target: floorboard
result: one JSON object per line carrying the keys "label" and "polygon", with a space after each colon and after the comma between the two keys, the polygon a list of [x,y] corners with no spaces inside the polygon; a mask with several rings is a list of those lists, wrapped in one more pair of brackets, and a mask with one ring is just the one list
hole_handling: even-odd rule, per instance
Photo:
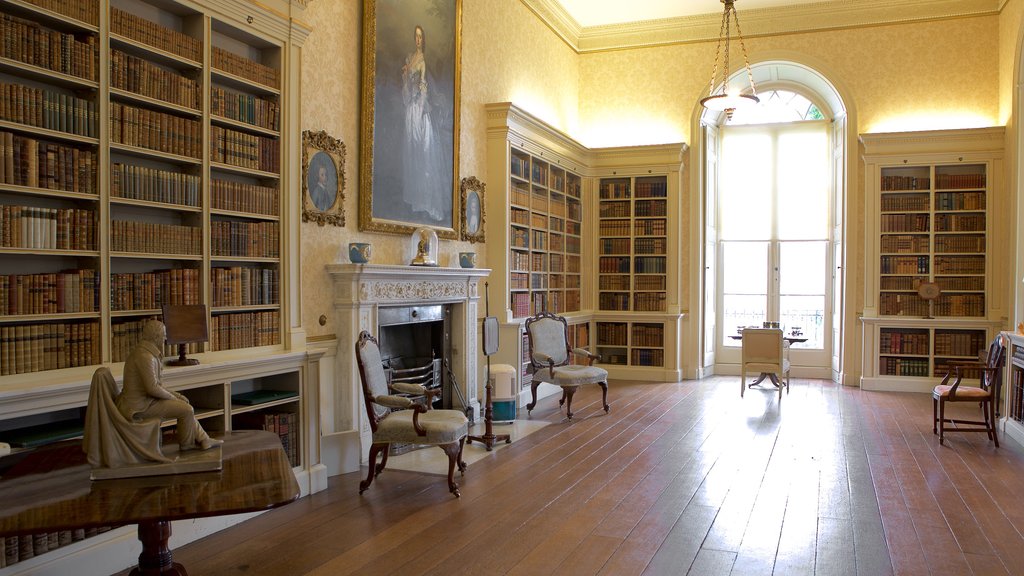
{"label": "floorboard", "polygon": [[[737,377],[717,377],[674,383],[612,382],[609,393],[611,413],[602,412],[599,388],[585,388],[574,397],[575,418],[569,423],[553,398],[543,399],[530,417],[551,424],[472,464],[460,481],[462,498],[452,498],[442,476],[387,469],[362,496],[357,491],[365,471],[330,478],[328,489],[176,550],[174,558],[194,574],[243,575],[481,575],[704,575],[867,576],[961,574],[970,576],[1024,574],[1024,504],[1020,489],[1024,475],[1024,450],[1005,437],[996,449],[983,434],[947,433],[944,447],[931,432],[931,395],[867,392],[819,380],[793,379],[789,394],[754,388],[739,398]],[[978,408],[964,404],[952,408],[972,417]]]}

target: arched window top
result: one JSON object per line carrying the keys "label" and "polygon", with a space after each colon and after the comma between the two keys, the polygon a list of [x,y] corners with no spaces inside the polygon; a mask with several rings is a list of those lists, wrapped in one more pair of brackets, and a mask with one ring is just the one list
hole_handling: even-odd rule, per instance
{"label": "arched window top", "polygon": [[760,101],[756,106],[736,110],[731,119],[726,119],[726,125],[738,125],[795,122],[825,119],[825,115],[813,102],[803,95],[789,90],[773,89],[758,93]]}

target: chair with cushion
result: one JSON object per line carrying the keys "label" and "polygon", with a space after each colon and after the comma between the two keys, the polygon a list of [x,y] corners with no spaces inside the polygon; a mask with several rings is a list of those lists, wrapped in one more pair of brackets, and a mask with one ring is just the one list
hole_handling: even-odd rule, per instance
{"label": "chair with cushion", "polygon": [[[940,384],[933,389],[933,433],[939,434],[939,443],[944,444],[944,431],[971,432],[985,432],[998,448],[999,444],[995,427],[996,414],[995,405],[998,401],[1005,358],[1005,349],[1001,337],[997,336],[990,344],[985,362],[954,362]],[[965,420],[945,417],[945,406],[946,402],[977,402],[981,405],[983,420]],[[979,377],[979,386],[962,386],[963,377]]]}
{"label": "chair with cushion", "polygon": [[[751,386],[757,385],[767,377],[778,388],[780,402],[783,386],[788,394],[790,363],[784,354],[785,342],[781,328],[744,328],[741,335],[742,349],[741,372],[741,398],[746,390],[746,372],[759,372],[760,376]],[[784,381],[779,376],[784,376]]]}
{"label": "chair with cushion", "polygon": [[[361,331],[355,349],[367,414],[372,432],[372,442],[368,456],[369,471],[366,479],[360,483],[360,493],[364,492],[386,467],[390,444],[395,443],[439,446],[448,455],[448,488],[457,498],[461,495],[454,479],[456,465],[462,474],[467,466],[462,460],[462,451],[468,432],[468,420],[462,412],[455,410],[430,410],[431,398],[438,390],[429,390],[419,384],[399,383],[388,384],[383,365],[377,340],[366,331]],[[409,395],[426,397],[425,405],[414,401]],[[381,463],[377,464],[377,456],[382,453]]]}
{"label": "chair with cushion", "polygon": [[[532,400],[527,406],[528,413],[537,405],[537,388],[542,381],[559,386],[564,391],[558,405],[565,405],[567,418],[571,420],[573,416],[571,406],[573,395],[581,385],[598,384],[603,390],[602,401],[604,410],[607,414],[610,409],[607,399],[607,371],[592,365],[595,360],[599,361],[601,357],[581,348],[570,348],[568,337],[568,325],[564,318],[548,312],[542,312],[526,320],[525,327],[528,338],[529,358],[533,368],[533,377],[531,386]],[[570,364],[574,356],[587,360],[585,365]]]}

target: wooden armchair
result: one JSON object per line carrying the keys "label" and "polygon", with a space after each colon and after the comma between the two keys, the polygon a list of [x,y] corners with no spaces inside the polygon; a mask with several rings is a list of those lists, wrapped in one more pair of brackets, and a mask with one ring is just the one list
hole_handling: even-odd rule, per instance
{"label": "wooden armchair", "polygon": [[[1005,354],[1005,349],[1001,337],[997,336],[990,344],[985,362],[958,362],[953,364],[939,385],[933,389],[933,433],[938,433],[940,445],[944,443],[944,431],[971,432],[985,432],[998,448],[999,444],[995,426],[996,412],[995,406],[999,399]],[[946,402],[978,402],[982,408],[983,421],[946,418],[945,413]],[[979,377],[979,386],[963,386],[962,379],[969,373],[977,373]],[[956,424],[968,425],[961,428]]]}
{"label": "wooden armchair", "polygon": [[[563,392],[559,405],[565,405],[568,420],[573,418],[571,404],[574,393],[581,385],[598,384],[603,390],[602,401],[604,410],[607,414],[610,409],[607,399],[607,371],[601,368],[592,366],[595,360],[601,360],[599,356],[581,348],[570,349],[568,338],[568,327],[565,319],[548,312],[542,312],[526,320],[525,327],[528,339],[530,361],[533,367],[533,378],[531,386],[532,400],[527,406],[528,413],[537,405],[537,388],[542,381],[560,386]],[[573,355],[587,359],[587,365],[575,365],[570,363]]]}
{"label": "wooden armchair", "polygon": [[[369,471],[366,479],[360,483],[360,494],[370,486],[374,478],[382,473],[386,466],[391,443],[406,443],[438,446],[449,456],[448,483],[450,492],[459,498],[460,493],[454,477],[456,465],[462,474],[467,466],[462,460],[462,451],[468,432],[468,420],[462,412],[455,410],[429,410],[430,398],[435,391],[431,391],[418,384],[396,383],[389,388],[384,370],[377,340],[367,332],[362,331],[355,345],[355,349],[367,414],[372,432],[372,441],[368,459]],[[405,396],[393,394],[392,389],[396,392],[427,396],[427,406],[417,403]],[[377,456],[382,453],[381,463],[377,464]]]}

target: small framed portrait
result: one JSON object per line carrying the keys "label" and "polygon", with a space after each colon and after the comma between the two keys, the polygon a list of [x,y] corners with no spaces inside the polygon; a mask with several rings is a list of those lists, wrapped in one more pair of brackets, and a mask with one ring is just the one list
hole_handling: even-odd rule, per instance
{"label": "small framed portrait", "polygon": [[485,241],[484,219],[484,191],[485,185],[474,176],[462,178],[460,186],[462,211],[461,216],[461,239],[473,243]]}
{"label": "small framed portrait", "polygon": [[303,142],[302,155],[303,220],[305,222],[316,222],[321,226],[328,224],[344,227],[345,223],[344,205],[345,161],[345,144],[322,131],[307,131],[302,132]]}

